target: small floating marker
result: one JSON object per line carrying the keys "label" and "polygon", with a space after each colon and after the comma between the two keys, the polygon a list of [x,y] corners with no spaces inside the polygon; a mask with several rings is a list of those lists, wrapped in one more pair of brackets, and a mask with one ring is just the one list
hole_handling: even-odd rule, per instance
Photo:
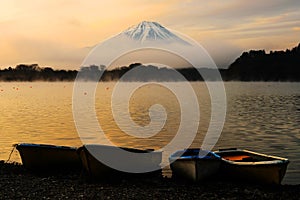
{"label": "small floating marker", "polygon": [[109,90],[109,87],[106,87],[106,90]]}
{"label": "small floating marker", "polygon": [[87,95],[87,92],[84,92],[84,95]]}
{"label": "small floating marker", "polygon": [[19,88],[16,88],[16,90],[19,90]]}
{"label": "small floating marker", "polygon": [[29,87],[32,88],[32,86]]}
{"label": "small floating marker", "polygon": [[1,89],[1,93],[2,92],[5,90]]}

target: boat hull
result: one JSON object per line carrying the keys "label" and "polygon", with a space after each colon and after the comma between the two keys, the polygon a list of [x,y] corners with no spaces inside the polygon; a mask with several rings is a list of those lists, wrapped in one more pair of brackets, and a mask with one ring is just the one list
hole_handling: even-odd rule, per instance
{"label": "boat hull", "polygon": [[[152,153],[148,155],[145,155],[143,159],[137,160],[134,163],[138,164],[141,167],[146,166],[144,167],[156,169],[158,170],[146,172],[138,172],[136,173],[118,170],[105,164],[101,161],[91,154],[89,150],[93,150],[93,153],[98,152],[103,155],[113,154],[118,152],[119,148],[117,147],[101,145],[84,145],[83,147],[79,148],[77,152],[80,156],[83,166],[88,176],[92,180],[96,180],[118,179],[121,177],[125,177],[129,178],[130,177],[156,175],[161,175],[161,170],[160,165],[162,158],[162,153],[158,152]],[[141,150],[130,148],[120,148],[129,152],[140,153],[150,153],[146,150]],[[128,162],[124,164],[130,169],[131,161],[129,160],[125,160]],[[120,160],[120,166],[125,161]]]}
{"label": "boat hull", "polygon": [[79,157],[77,153],[77,148],[73,147],[59,146],[52,145],[34,144],[27,144],[16,144],[16,148],[19,152],[24,167],[30,170],[42,172],[47,172],[60,170],[73,169],[81,169],[81,162]]}
{"label": "boat hull", "polygon": [[257,182],[267,184],[281,184],[281,182],[286,172],[287,166],[287,164],[265,165],[239,165],[231,163],[229,163],[225,161],[221,166],[221,168],[222,174],[226,174],[226,177],[229,178],[242,180],[246,180],[252,182]]}
{"label": "boat hull", "polygon": [[[188,180],[196,182],[203,181],[207,179],[212,178],[218,173],[221,163],[221,158],[217,157],[211,152],[198,149],[186,149],[175,152],[173,155],[171,155],[169,159],[170,163],[170,167],[172,171],[173,177],[177,177]],[[201,153],[204,153],[202,157]]]}
{"label": "boat hull", "polygon": [[211,178],[215,175],[216,175],[219,169],[221,164],[219,160],[204,160],[198,159],[200,160],[177,160],[170,164],[170,166],[174,176],[189,180],[195,182],[203,181],[207,179]]}
{"label": "boat hull", "polygon": [[[227,150],[214,152],[222,157],[222,161],[220,175],[228,179],[237,179],[243,181],[259,183],[266,184],[281,184],[282,179],[283,179],[286,172],[289,161],[287,159],[279,157],[262,154],[246,150],[236,149],[238,150]],[[227,155],[234,155],[236,158],[238,154],[247,156],[246,160],[232,160],[228,159]],[[254,160],[249,160],[250,157]]]}

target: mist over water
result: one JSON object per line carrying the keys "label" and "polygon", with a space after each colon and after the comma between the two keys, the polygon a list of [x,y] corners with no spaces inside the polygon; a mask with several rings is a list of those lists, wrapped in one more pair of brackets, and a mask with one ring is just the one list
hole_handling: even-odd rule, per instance
{"label": "mist over water", "polygon": [[[253,83],[229,82],[225,84],[228,104],[226,122],[221,136],[215,148],[239,147],[263,153],[287,157],[291,161],[283,183],[300,184],[300,153],[299,149],[300,143],[300,83]],[[73,83],[53,82],[55,83],[39,82],[30,83],[2,82],[0,86],[0,104],[1,108],[0,123],[0,160],[7,159],[14,143],[26,142],[31,143],[45,143],[60,145],[80,146],[81,142],[77,134],[72,113],[72,97]],[[161,104],[165,109],[168,116],[165,125],[161,131],[152,137],[144,139],[132,137],[123,132],[114,122],[111,110],[111,96],[115,82],[99,83],[97,88],[95,108],[99,123],[104,131],[106,137],[116,145],[140,148],[151,148],[158,149],[168,144],[177,132],[180,120],[180,107],[175,95],[167,89],[156,84],[149,84],[138,89],[132,96],[129,103],[129,111],[132,119],[137,125],[145,126],[150,123],[149,108],[155,104]],[[210,98],[204,82],[196,82],[192,84],[199,100],[200,114],[200,123],[197,136],[191,147],[200,147],[208,127],[210,118]],[[21,162],[18,154],[14,151],[11,160]],[[91,128],[88,123],[85,129],[89,130]],[[198,121],[189,121],[190,125]],[[86,108],[88,113],[93,108]],[[83,96],[93,94],[82,93]],[[120,104],[127,103],[120,100]]]}

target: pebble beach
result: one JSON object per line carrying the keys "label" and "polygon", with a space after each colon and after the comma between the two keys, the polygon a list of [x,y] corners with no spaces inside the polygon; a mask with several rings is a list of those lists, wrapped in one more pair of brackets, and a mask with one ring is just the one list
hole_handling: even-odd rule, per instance
{"label": "pebble beach", "polygon": [[0,160],[0,199],[144,199],[228,199],[298,199],[300,195],[300,185],[289,185],[267,186],[226,181],[209,181],[202,183],[192,183],[174,179],[175,178],[158,177],[127,179],[121,179],[117,181],[99,182],[91,182],[86,179],[82,172],[74,171],[44,175],[37,174],[27,171],[20,163],[6,163]]}

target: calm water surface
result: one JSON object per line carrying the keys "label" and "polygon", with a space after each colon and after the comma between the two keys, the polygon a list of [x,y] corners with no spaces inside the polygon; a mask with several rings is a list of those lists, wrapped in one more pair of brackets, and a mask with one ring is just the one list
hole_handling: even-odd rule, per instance
{"label": "calm water surface", "polygon": [[[237,147],[289,158],[291,162],[283,183],[294,184],[300,184],[300,83],[250,83],[230,82],[225,84],[227,97],[227,115],[224,128],[215,148]],[[23,142],[34,143],[46,143],[60,145],[80,146],[82,144],[76,130],[72,113],[72,97],[73,83],[48,83],[44,82],[26,83],[2,83],[0,85],[0,104],[1,108],[0,123],[0,159],[7,160],[12,148],[12,144]],[[111,95],[115,83],[100,83],[97,88],[95,108],[99,123],[104,131],[108,139],[117,145],[128,146],[140,148],[152,148],[159,149],[169,143],[176,134],[180,123],[180,107],[175,95],[165,88],[155,84],[149,84],[138,89],[132,96],[129,103],[129,112],[134,122],[141,126],[149,125],[150,121],[148,110],[151,105],[158,104],[163,105],[168,115],[165,125],[160,132],[151,138],[139,139],[128,135],[119,128],[114,122],[111,107]],[[210,99],[204,82],[191,83],[199,100],[201,118],[197,135],[191,147],[200,147],[210,122]],[[15,151],[12,155],[11,160],[20,162],[19,155]],[[117,106],[126,106],[127,102],[120,99]],[[187,122],[191,125],[199,123],[197,119]],[[95,127],[87,125],[85,130],[90,131]],[[84,92],[83,96],[92,95]],[[137,83],[125,83],[129,84],[139,84]],[[175,86],[180,83],[173,83]]]}

